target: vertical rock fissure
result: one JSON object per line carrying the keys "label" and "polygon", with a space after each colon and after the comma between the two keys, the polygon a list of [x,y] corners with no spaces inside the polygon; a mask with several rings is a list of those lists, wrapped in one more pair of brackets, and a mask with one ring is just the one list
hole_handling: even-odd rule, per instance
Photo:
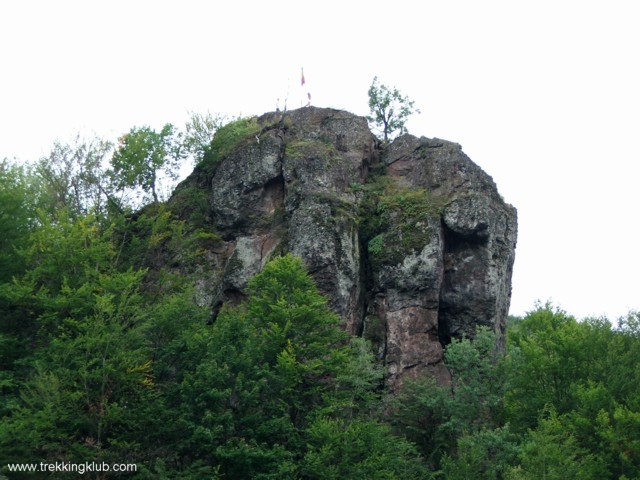
{"label": "vertical rock fissure", "polygon": [[492,327],[496,317],[495,309],[492,305],[493,299],[487,280],[489,261],[487,257],[489,253],[487,246],[488,241],[487,237],[472,235],[463,235],[449,228],[443,221],[442,226],[444,243],[443,248],[443,275],[440,293],[438,313],[438,332],[440,343],[445,347],[455,338],[459,339],[463,337],[474,338],[476,326],[483,325]]}
{"label": "vertical rock fissure", "polygon": [[452,287],[449,284],[448,271],[450,267],[448,262],[451,243],[450,237],[452,232],[446,226],[442,220],[441,225],[441,236],[443,240],[442,250],[443,264],[442,278],[438,306],[438,339],[444,350],[447,345],[451,343],[451,339],[448,318],[448,313],[445,301],[447,295],[447,291]]}

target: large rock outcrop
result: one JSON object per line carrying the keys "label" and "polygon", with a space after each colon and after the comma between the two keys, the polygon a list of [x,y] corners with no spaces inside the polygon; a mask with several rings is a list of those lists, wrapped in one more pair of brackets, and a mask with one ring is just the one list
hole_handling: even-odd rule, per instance
{"label": "large rock outcrop", "polygon": [[366,120],[343,111],[310,107],[284,113],[272,113],[231,125],[216,135],[208,158],[180,185],[169,202],[187,219],[195,207],[200,222],[214,228],[222,239],[202,254],[193,273],[200,302],[210,306],[214,316],[223,303],[242,300],[248,281],[272,257],[287,250],[301,257],[351,335],[363,335],[373,341],[381,360],[388,366],[388,388],[396,388],[407,375],[432,374],[446,382],[447,373],[443,366],[443,347],[453,338],[473,335],[477,325],[486,325],[498,332],[502,348],[516,241],[516,210],[502,200],[492,179],[464,154],[459,145],[441,140],[403,135],[383,149],[370,131]]}

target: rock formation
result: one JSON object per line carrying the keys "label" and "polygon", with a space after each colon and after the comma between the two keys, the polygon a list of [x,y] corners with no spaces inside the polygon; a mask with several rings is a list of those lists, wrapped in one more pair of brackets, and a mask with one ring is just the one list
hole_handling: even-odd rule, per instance
{"label": "rock formation", "polygon": [[368,337],[388,369],[388,388],[395,389],[407,375],[432,374],[446,382],[447,373],[443,365],[443,347],[454,338],[473,335],[477,325],[487,325],[499,334],[501,348],[510,298],[511,275],[516,243],[516,210],[502,200],[492,179],[464,154],[459,145],[447,141],[402,135],[384,149],[370,131],[366,120],[343,111],[309,107],[285,113],[272,113],[226,126],[214,138],[210,154],[175,191],[169,204],[187,220],[197,209],[200,223],[214,228],[221,240],[201,254],[193,274],[200,302],[210,306],[214,316],[222,304],[242,299],[249,279],[275,255],[288,251],[300,256],[350,334]]}

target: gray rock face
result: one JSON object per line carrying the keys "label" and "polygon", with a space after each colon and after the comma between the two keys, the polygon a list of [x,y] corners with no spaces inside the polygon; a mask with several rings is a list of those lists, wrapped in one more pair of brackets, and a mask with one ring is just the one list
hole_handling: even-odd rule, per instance
{"label": "gray rock face", "polygon": [[[344,328],[353,335],[363,335],[373,342],[380,360],[388,367],[388,388],[397,388],[407,376],[430,374],[447,382],[447,372],[443,365],[443,348],[451,339],[466,335],[472,337],[477,325],[488,325],[499,334],[501,347],[510,298],[511,275],[516,243],[516,210],[501,199],[491,178],[465,156],[459,145],[445,141],[404,135],[382,150],[364,119],[343,111],[309,107],[290,112],[265,114],[255,122],[255,129],[224,150],[216,159],[216,167],[201,167],[177,189],[183,197],[188,188],[207,192],[206,218],[223,239],[201,257],[195,280],[199,301],[209,303],[215,315],[221,304],[243,299],[249,278],[261,270],[271,257],[287,250],[301,257],[329,302],[343,320]],[[387,173],[370,174],[372,166],[378,171],[383,163]]]}
{"label": "gray rock face", "polygon": [[[515,209],[502,200],[492,179],[464,154],[459,145],[444,140],[420,138],[404,135],[391,144],[384,157],[388,175],[410,188],[424,188],[442,200],[438,244],[431,247],[440,263],[434,263],[433,281],[429,284],[432,293],[421,306],[437,312],[437,339],[442,346],[448,344],[452,338],[473,337],[477,326],[486,326],[495,330],[499,339],[498,348],[504,349],[504,337],[511,293],[511,279],[517,235],[517,214]],[[413,366],[401,356],[400,364],[415,369],[433,370],[438,359],[435,354],[431,359]],[[439,377],[446,380],[446,372],[436,369]],[[404,294],[409,298],[421,298],[409,292]],[[397,291],[386,293],[395,296]],[[400,370],[398,380],[403,376]]]}
{"label": "gray rock face", "polygon": [[[365,333],[374,343],[383,346],[381,358],[388,367],[389,386],[396,389],[404,375],[417,376],[426,372],[434,375],[442,381],[447,381],[447,373],[443,363],[443,346],[439,337],[439,299],[443,276],[443,242],[438,219],[431,218],[428,227],[432,234],[420,250],[413,250],[397,261],[393,260],[372,266],[372,282],[369,293],[368,314],[365,318]],[[381,322],[384,327],[384,338],[376,338],[368,335],[371,320]]]}

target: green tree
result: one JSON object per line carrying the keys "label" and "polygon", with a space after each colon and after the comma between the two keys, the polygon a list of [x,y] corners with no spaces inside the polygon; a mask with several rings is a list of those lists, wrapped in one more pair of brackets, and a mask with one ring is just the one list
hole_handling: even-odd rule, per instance
{"label": "green tree", "polygon": [[111,175],[115,186],[119,189],[129,188],[133,189],[140,188],[147,194],[151,194],[153,202],[159,202],[159,194],[160,180],[163,175],[171,179],[177,178],[177,170],[186,153],[183,147],[182,136],[171,124],[167,124],[158,132],[147,126],[133,128],[119,139],[119,144],[111,160]]}
{"label": "green tree", "polygon": [[439,385],[431,377],[408,382],[399,396],[392,401],[393,409],[393,417],[396,428],[417,445],[421,453],[427,458],[434,469],[439,469],[444,455],[454,456],[460,438],[466,435],[474,435],[500,427],[503,416],[503,399],[506,386],[504,380],[502,359],[496,351],[496,335],[487,328],[479,328],[473,341],[467,339],[455,340],[445,349],[445,363],[451,374],[451,385]]}
{"label": "green tree", "polygon": [[596,434],[593,439],[599,444],[597,452],[607,460],[609,469],[613,474],[612,478],[640,478],[640,410],[616,404],[613,414],[608,414],[602,409],[595,419],[591,418],[591,423],[596,423]]}
{"label": "green tree", "polygon": [[23,260],[18,251],[26,245],[29,233],[35,224],[35,206],[30,190],[30,178],[23,168],[4,160],[0,164],[0,283],[10,281],[12,276],[21,272],[24,266]]}
{"label": "green tree", "polygon": [[22,275],[28,266],[21,252],[27,246],[32,231],[36,226],[36,210],[31,189],[31,177],[25,169],[5,160],[0,163],[0,419],[9,408],[21,377],[18,371],[21,359],[25,356],[25,340],[29,338],[26,326],[30,324],[28,306],[14,300],[23,297],[29,290],[16,285],[14,279]]}
{"label": "green tree", "polygon": [[503,478],[516,462],[519,451],[518,439],[507,426],[491,429],[486,429],[462,435],[457,441],[455,450],[445,455],[442,462],[442,472],[447,480],[460,480],[475,479],[498,480]]}
{"label": "green tree", "polygon": [[427,473],[414,446],[403,438],[394,436],[388,426],[372,420],[357,419],[352,421],[319,417],[309,427],[306,432],[307,446],[301,469],[302,478],[329,480],[356,479],[386,480],[425,479]]}
{"label": "green tree", "polygon": [[511,480],[563,480],[569,478],[587,480],[596,480],[604,478],[611,478],[595,455],[582,448],[571,433],[562,422],[553,409],[544,413],[536,429],[530,430],[524,440],[519,457],[520,464],[512,469],[506,477]]}
{"label": "green tree", "polygon": [[[53,217],[63,210],[70,216],[74,218],[91,213],[100,216],[104,216],[108,207],[112,206],[116,199],[114,193],[110,191],[106,170],[108,160],[113,151],[113,143],[98,138],[88,139],[77,136],[70,143],[56,142],[47,156],[40,159],[35,165],[34,173],[38,182],[38,204]],[[107,204],[112,201],[112,205]]]}
{"label": "green tree", "polygon": [[[181,411],[181,432],[187,432],[180,444],[181,458],[198,458],[227,478],[334,478],[339,473],[351,472],[346,478],[362,478],[357,474],[377,470],[396,473],[385,478],[396,478],[404,471],[409,478],[422,478],[408,473],[422,470],[419,458],[411,446],[369,417],[372,393],[381,380],[380,371],[371,365],[372,355],[360,340],[352,344],[339,325],[339,319],[329,308],[299,259],[289,255],[272,260],[250,283],[248,303],[238,308],[223,310],[212,326],[202,326],[188,335],[186,357],[194,359],[184,376],[176,409]],[[334,459],[341,464],[335,468],[323,462]],[[385,466],[389,456],[394,456],[394,461]],[[383,452],[383,445],[394,444]]]}
{"label": "green tree", "polygon": [[378,78],[374,77],[373,81],[368,91],[370,115],[366,118],[377,127],[383,136],[384,141],[388,142],[391,136],[398,132],[398,134],[406,133],[406,129],[405,125],[409,116],[415,113],[420,113],[419,109],[415,108],[414,101],[410,100],[407,96],[403,96],[397,88],[390,88],[385,85],[379,84]]}
{"label": "green tree", "polygon": [[197,359],[192,372],[186,374],[181,389],[182,403],[189,405],[184,425],[190,433],[184,443],[185,453],[207,459],[211,466],[220,465],[220,472],[232,478],[286,478],[292,466],[295,451],[303,448],[301,432],[311,411],[323,404],[327,394],[333,391],[331,379],[335,374],[336,362],[346,355],[345,335],[337,326],[338,319],[328,308],[298,260],[288,256],[271,261],[250,283],[251,296],[245,308],[222,311],[211,328],[202,328],[197,335],[190,335],[188,351]]}
{"label": "green tree", "polygon": [[205,157],[211,153],[211,145],[215,132],[225,124],[225,117],[218,114],[214,115],[209,112],[203,113],[192,112],[185,126],[184,147],[194,158],[196,164],[200,163]]}
{"label": "green tree", "polygon": [[40,351],[33,365],[35,372],[24,384],[21,390],[20,401],[3,423],[0,433],[0,449],[14,461],[29,461],[35,459],[47,459],[60,461],[71,458],[77,460],[138,461],[145,456],[136,448],[145,440],[142,432],[148,428],[156,414],[151,414],[157,394],[154,384],[152,364],[136,323],[136,312],[143,310],[135,307],[140,275],[131,273],[101,279],[100,283],[105,292],[95,298],[93,305],[85,307],[91,310],[91,315],[73,315],[70,311],[58,327],[66,333],[49,336],[47,346]]}
{"label": "green tree", "polygon": [[585,343],[589,334],[589,326],[578,323],[575,318],[547,303],[528,313],[524,320],[509,331],[508,339],[510,386],[506,401],[509,412],[509,419],[516,431],[523,432],[534,427],[540,414],[547,405],[552,405],[560,415],[575,407],[574,384],[586,380],[589,374],[589,368],[594,352],[585,349]]}
{"label": "green tree", "polygon": [[[584,478],[636,478],[640,473],[637,467],[640,451],[636,441],[640,416],[640,395],[637,359],[640,354],[640,341],[637,334],[637,316],[632,312],[620,321],[616,330],[607,319],[591,318],[579,322],[564,312],[546,304],[538,307],[508,331],[508,359],[507,368],[510,387],[506,394],[507,418],[515,432],[526,434],[523,450],[520,469],[524,472],[531,472],[521,478],[535,478],[543,467],[526,462],[540,461],[548,465],[555,462],[555,473],[548,472],[549,477],[560,476],[564,466],[552,456],[561,451],[570,458],[589,459],[588,465],[580,470]],[[558,447],[547,452],[543,447],[546,441]],[[556,435],[562,429],[564,437]]]}
{"label": "green tree", "polygon": [[[165,407],[168,395],[183,378],[185,335],[195,330],[194,323],[204,325],[209,313],[193,304],[193,295],[182,279],[165,273],[152,289],[146,269],[131,269],[126,249],[122,248],[123,237],[110,225],[106,227],[92,215],[70,219],[64,209],[54,220],[41,211],[18,251],[25,267],[10,283],[0,283],[0,390],[0,463],[35,460],[133,462],[148,474],[147,478],[159,478],[164,465],[173,459],[182,434],[173,429],[173,412]],[[164,214],[149,234],[135,239],[153,251],[160,242],[179,241],[180,231]],[[183,471],[213,479],[212,469],[204,471],[194,464]],[[168,472],[166,478],[177,478]]]}
{"label": "green tree", "polygon": [[[25,273],[14,280],[10,290],[0,289],[10,317],[3,318],[2,327],[17,339],[15,346],[21,348],[13,363],[14,382],[8,394],[12,397],[1,412],[0,449],[3,454],[2,463],[48,458],[52,460],[126,459],[132,456],[142,431],[150,426],[144,418],[156,418],[149,413],[155,403],[156,392],[153,383],[152,363],[140,329],[141,314],[144,310],[140,287],[145,271],[117,271],[109,230],[102,231],[94,216],[81,217],[73,221],[63,214],[54,221],[43,217],[22,250],[26,265]],[[19,315],[19,323],[9,320]]]}

